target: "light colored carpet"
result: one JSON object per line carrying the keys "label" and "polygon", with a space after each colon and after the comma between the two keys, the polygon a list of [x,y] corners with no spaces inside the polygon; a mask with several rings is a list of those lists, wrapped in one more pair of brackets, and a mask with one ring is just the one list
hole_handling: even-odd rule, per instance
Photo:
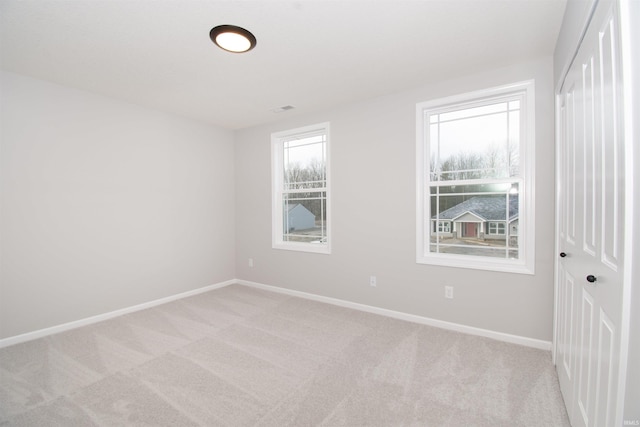
{"label": "light colored carpet", "polygon": [[128,425],[173,426],[559,426],[569,425],[549,352],[448,331],[238,285],[234,285],[99,323],[0,350],[0,425],[21,426],[121,426]]}

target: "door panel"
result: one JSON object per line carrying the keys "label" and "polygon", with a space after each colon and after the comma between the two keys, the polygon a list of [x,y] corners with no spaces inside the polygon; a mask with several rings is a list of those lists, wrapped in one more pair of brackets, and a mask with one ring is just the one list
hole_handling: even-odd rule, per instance
{"label": "door panel", "polygon": [[624,238],[623,231],[625,203],[624,183],[624,143],[622,123],[622,88],[616,2],[601,0],[597,8],[560,93],[560,141],[558,165],[558,249],[567,255],[559,259],[557,270],[556,357],[559,380],[571,422],[575,426],[608,426],[614,424],[620,338],[624,253]]}
{"label": "door panel", "polygon": [[566,108],[567,112],[565,134],[566,168],[565,185],[567,193],[566,196],[566,218],[567,228],[566,244],[570,246],[575,245],[576,239],[576,197],[577,193],[576,168],[577,161],[576,150],[576,123],[575,90],[573,86],[568,90],[566,97]]}
{"label": "door panel", "polygon": [[624,199],[620,196],[624,186],[624,161],[621,155],[624,149],[621,139],[622,134],[619,119],[622,113],[619,109],[618,91],[619,89],[616,58],[617,51],[616,40],[614,36],[615,27],[613,17],[608,18],[600,33],[602,84],[602,117],[601,121],[602,129],[602,137],[605,142],[602,152],[603,160],[603,171],[602,180],[604,187],[603,213],[604,217],[602,225],[603,238],[602,255],[602,262],[617,272],[620,253],[621,232],[624,210],[622,203]]}
{"label": "door panel", "polygon": [[572,380],[574,352],[574,345],[573,341],[574,333],[574,285],[575,283],[573,277],[567,273],[564,278],[564,300],[565,304],[564,323],[564,330],[565,346],[562,359],[565,372],[569,380]]}
{"label": "door panel", "polygon": [[596,422],[592,425],[599,426],[610,426],[614,425],[614,389],[613,385],[614,379],[614,365],[617,358],[616,349],[615,328],[611,319],[601,309],[600,313],[599,332],[598,365],[596,391],[596,401],[597,403],[595,417]]}
{"label": "door panel", "polygon": [[599,168],[596,160],[600,157],[597,152],[596,121],[595,103],[596,77],[595,61],[592,55],[588,59],[583,66],[582,87],[583,99],[584,135],[584,166],[583,171],[585,174],[584,181],[585,185],[583,210],[584,214],[584,226],[583,231],[584,241],[583,250],[592,256],[596,257],[598,215],[597,208],[597,185],[586,186],[590,181],[586,174],[593,174],[597,175]]}
{"label": "door panel", "polygon": [[592,397],[591,370],[593,366],[593,349],[592,345],[593,339],[594,311],[594,302],[592,297],[588,292],[583,292],[581,310],[580,337],[580,341],[582,345],[578,352],[580,357],[578,369],[579,369],[577,404],[580,411],[580,415],[582,416],[584,425],[589,425],[589,414],[592,413],[591,401]]}

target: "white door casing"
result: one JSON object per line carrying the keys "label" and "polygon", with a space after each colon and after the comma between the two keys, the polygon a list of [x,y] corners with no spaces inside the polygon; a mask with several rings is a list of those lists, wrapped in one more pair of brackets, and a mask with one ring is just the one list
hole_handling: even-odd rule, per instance
{"label": "white door casing", "polygon": [[617,2],[599,1],[584,37],[558,96],[559,118],[557,245],[559,253],[556,276],[555,360],[562,392],[572,426],[610,426],[620,419],[617,401],[621,335],[625,234],[625,145],[622,118],[623,96]]}

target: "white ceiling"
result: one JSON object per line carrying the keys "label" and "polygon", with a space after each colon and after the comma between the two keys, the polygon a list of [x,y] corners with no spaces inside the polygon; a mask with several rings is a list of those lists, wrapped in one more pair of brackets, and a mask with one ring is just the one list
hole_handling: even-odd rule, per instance
{"label": "white ceiling", "polygon": [[[262,0],[258,1],[134,0],[1,0],[0,5],[0,31],[1,67],[6,70],[97,93],[204,121],[225,128],[236,129],[279,120],[287,116],[326,109],[485,69],[552,54],[567,0]],[[210,28],[221,24],[233,24],[247,28],[257,36],[257,47],[246,54],[233,54],[220,50],[209,39]],[[274,114],[273,108],[294,104],[295,110]]]}

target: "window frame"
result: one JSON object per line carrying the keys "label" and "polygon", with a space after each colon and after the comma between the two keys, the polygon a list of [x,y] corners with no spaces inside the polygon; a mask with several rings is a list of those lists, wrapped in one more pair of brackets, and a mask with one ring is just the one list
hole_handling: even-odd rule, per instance
{"label": "window frame", "polygon": [[[272,210],[272,248],[277,249],[326,254],[331,254],[331,236],[330,169],[330,128],[329,121],[317,124],[271,133],[271,156]],[[283,200],[284,194],[292,194],[284,190],[284,165],[283,160],[284,144],[294,138],[316,133],[324,133],[325,137],[325,187],[311,188],[309,192],[325,192],[325,211],[326,217],[325,236],[320,239],[322,243],[284,241],[283,237],[284,233]]]}
{"label": "window frame", "polygon": [[[416,263],[423,264],[525,274],[535,274],[535,206],[534,202],[535,192],[535,83],[533,79],[520,82],[416,103]],[[513,95],[522,95],[520,122],[519,160],[520,173],[519,192],[518,259],[496,258],[472,255],[437,253],[429,251],[431,223],[432,219],[430,197],[431,186],[429,113],[461,110],[481,105]]]}

